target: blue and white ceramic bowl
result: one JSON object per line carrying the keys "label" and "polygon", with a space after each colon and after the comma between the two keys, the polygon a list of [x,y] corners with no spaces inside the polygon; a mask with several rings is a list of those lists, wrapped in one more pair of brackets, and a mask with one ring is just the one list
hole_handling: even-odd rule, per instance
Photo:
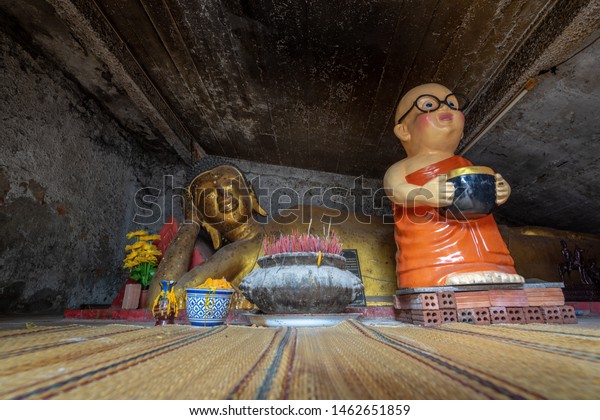
{"label": "blue and white ceramic bowl", "polygon": [[440,213],[448,218],[459,220],[471,220],[483,217],[491,213],[496,206],[495,173],[491,168],[480,166],[471,166],[452,170],[447,175],[447,182],[453,183],[455,187],[455,193],[452,205],[445,207],[439,209]]}
{"label": "blue and white ceramic bowl", "polygon": [[186,304],[186,309],[189,321],[194,326],[211,326],[220,325],[224,323],[227,317],[230,302],[234,289],[218,289],[214,290],[205,288],[186,288],[187,295]]}

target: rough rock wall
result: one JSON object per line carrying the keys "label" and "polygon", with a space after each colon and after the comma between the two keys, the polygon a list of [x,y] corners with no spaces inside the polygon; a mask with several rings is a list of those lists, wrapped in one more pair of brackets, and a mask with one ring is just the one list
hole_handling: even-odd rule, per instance
{"label": "rough rock wall", "polygon": [[[163,210],[162,201],[171,201],[171,181],[163,182],[163,175],[174,175],[173,185],[180,185],[185,172],[182,164],[174,154],[147,152],[143,145],[143,139],[135,139],[76,84],[71,81],[49,60],[15,34],[0,32],[0,182],[0,312],[16,313],[53,312],[66,308],[76,308],[83,304],[109,304],[128,276],[121,268],[127,231],[142,227],[139,222],[151,223],[146,228],[155,233],[171,212],[169,204]],[[145,219],[136,218],[136,213],[143,214],[143,208],[149,209],[153,216]],[[152,203],[139,192],[155,196],[156,203]]]}

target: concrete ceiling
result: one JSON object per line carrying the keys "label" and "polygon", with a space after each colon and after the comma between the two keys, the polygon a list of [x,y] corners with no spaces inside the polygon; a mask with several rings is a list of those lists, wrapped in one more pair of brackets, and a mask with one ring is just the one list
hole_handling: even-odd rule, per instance
{"label": "concrete ceiling", "polygon": [[600,30],[596,30],[574,55],[551,71],[539,76],[537,86],[526,96],[474,146],[464,156],[482,165],[489,165],[509,179],[513,190],[511,198],[506,205],[498,209],[497,214],[514,223],[532,225],[541,225],[583,232],[600,233],[600,98]]}
{"label": "concrete ceiling", "polygon": [[[488,165],[503,173],[515,187],[513,198],[500,214],[509,221],[600,233],[600,211],[593,179],[597,177],[598,119],[590,116],[600,104],[598,69],[599,51],[594,41],[600,22],[600,0],[479,0],[360,0],[336,1],[282,0],[260,1],[219,0],[0,0],[0,16],[29,42],[44,51],[130,129],[142,135],[154,150],[173,148],[186,162],[192,159],[192,151],[279,165],[380,178],[389,165],[405,156],[392,131],[394,106],[404,92],[419,83],[435,81],[467,94],[473,101],[467,112],[466,134],[460,149],[475,162]],[[538,81],[537,86],[486,135],[479,136],[485,128],[522,89],[531,77]],[[579,218],[581,206],[589,213]],[[575,54],[588,43],[593,44],[584,51]]]}

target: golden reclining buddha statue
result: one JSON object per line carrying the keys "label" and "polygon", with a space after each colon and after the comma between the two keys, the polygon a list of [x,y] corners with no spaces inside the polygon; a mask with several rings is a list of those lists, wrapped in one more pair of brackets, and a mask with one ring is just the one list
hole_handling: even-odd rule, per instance
{"label": "golden reclining buddha statue", "polygon": [[[391,303],[391,298],[396,289],[395,260],[396,246],[393,240],[393,225],[383,223],[383,217],[369,216],[368,224],[364,219],[359,220],[352,212],[313,206],[301,206],[281,211],[261,224],[254,215],[268,216],[266,212],[262,209],[252,188],[238,168],[230,164],[218,164],[214,167],[209,163],[207,168],[203,168],[190,183],[184,201],[184,222],[165,253],[150,287],[148,306],[160,292],[160,280],[176,280],[175,293],[178,299],[184,296],[185,289],[197,287],[208,278],[226,278],[236,288],[244,277],[257,267],[256,260],[263,255],[262,244],[265,235],[296,232],[305,233],[310,228],[311,232],[319,234],[325,229],[334,229],[345,249],[355,249],[358,255],[367,303],[372,304]],[[217,252],[200,265],[188,271],[189,262],[201,228],[207,231]]]}

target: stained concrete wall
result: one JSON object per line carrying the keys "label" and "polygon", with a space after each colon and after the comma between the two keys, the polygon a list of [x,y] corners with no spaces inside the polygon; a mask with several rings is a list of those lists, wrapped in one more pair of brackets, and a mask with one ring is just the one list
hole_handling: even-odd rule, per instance
{"label": "stained concrete wall", "polygon": [[[156,232],[171,212],[169,204],[164,210],[163,200],[170,201],[171,185],[182,184],[185,171],[180,160],[172,153],[147,152],[141,139],[137,139],[120,125],[77,85],[66,77],[59,68],[26,43],[19,44],[17,34],[0,32],[0,222],[0,312],[56,312],[63,308],[76,308],[84,304],[109,304],[128,276],[121,268],[127,231],[143,227],[139,222],[148,222],[149,231]],[[173,181],[163,182],[163,175],[173,175]],[[153,215],[145,220],[136,213]],[[154,197],[155,204],[148,197],[142,199],[144,193]]]}
{"label": "stained concrete wall", "polygon": [[387,216],[387,220],[392,221],[392,211],[390,201],[385,197],[382,180],[362,177],[355,177],[325,172],[257,163],[249,161],[223,158],[239,167],[245,174],[247,178],[252,184],[262,207],[272,216],[280,210],[304,204],[352,211],[367,216]]}

